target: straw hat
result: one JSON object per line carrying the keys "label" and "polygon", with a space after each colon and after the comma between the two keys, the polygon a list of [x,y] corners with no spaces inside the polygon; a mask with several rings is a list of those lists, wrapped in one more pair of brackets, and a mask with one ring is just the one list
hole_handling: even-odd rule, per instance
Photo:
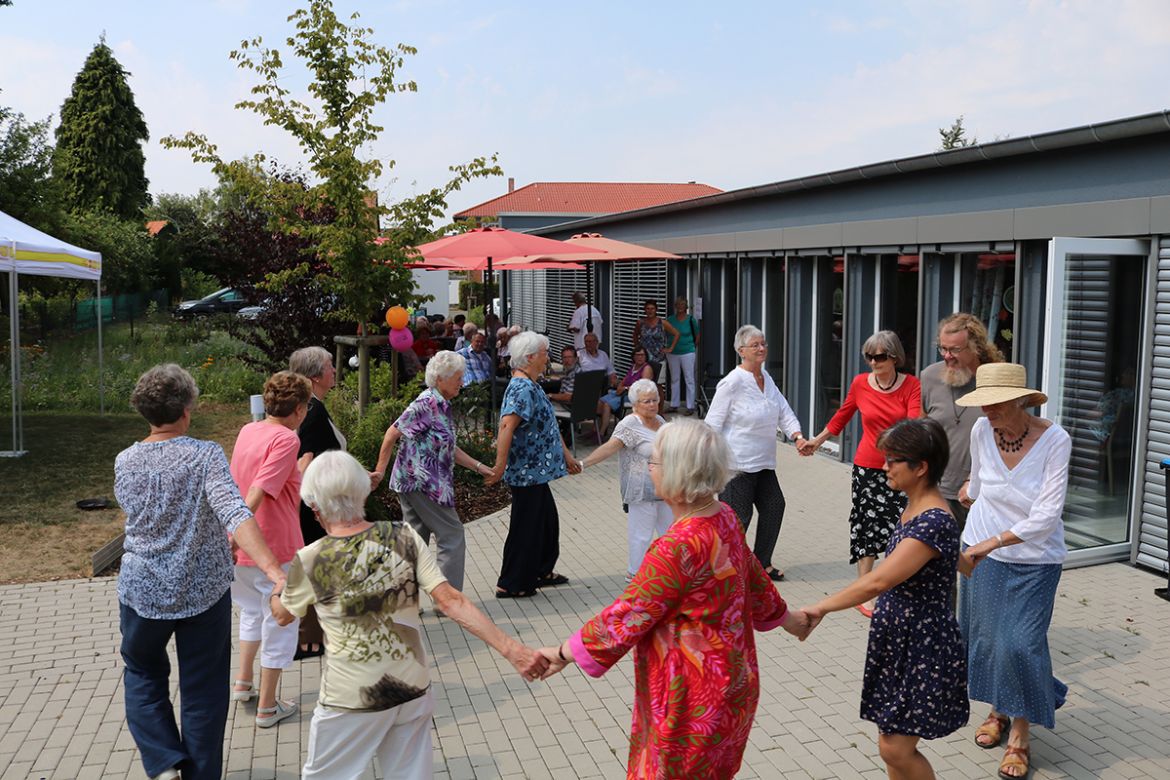
{"label": "straw hat", "polygon": [[954,401],[957,405],[967,407],[989,406],[1011,400],[1030,397],[1029,406],[1038,406],[1048,401],[1047,394],[1027,386],[1026,370],[1024,366],[1012,363],[986,363],[978,367],[976,375],[976,389]]}

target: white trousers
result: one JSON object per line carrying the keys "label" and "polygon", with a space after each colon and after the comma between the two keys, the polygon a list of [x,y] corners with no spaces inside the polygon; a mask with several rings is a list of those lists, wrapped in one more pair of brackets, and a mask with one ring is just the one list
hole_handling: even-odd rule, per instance
{"label": "white trousers", "polygon": [[670,407],[678,407],[680,403],[680,380],[685,376],[686,386],[686,408],[694,410],[696,397],[695,372],[696,352],[681,355],[667,353],[667,363],[669,368],[671,393],[670,402]]}
{"label": "white trousers", "polygon": [[628,504],[628,573],[632,576],[637,572],[647,551],[653,540],[667,531],[673,522],[673,514],[664,501],[654,501]]}
{"label": "white trousers", "polygon": [[385,780],[429,780],[433,775],[431,720],[434,708],[433,694],[429,689],[424,696],[388,710],[370,712],[345,710],[316,705],[310,725],[307,756],[302,772],[302,779],[336,780],[363,776],[375,755]]}
{"label": "white trousers", "polygon": [[[280,626],[272,615],[269,601],[274,585],[258,567],[236,565],[231,591],[232,602],[240,609],[239,628],[239,640],[244,641],[259,641],[261,645],[259,656],[261,666],[270,669],[284,669],[292,664],[298,641],[299,619],[285,626]],[[284,564],[281,569],[287,574],[290,564]]]}

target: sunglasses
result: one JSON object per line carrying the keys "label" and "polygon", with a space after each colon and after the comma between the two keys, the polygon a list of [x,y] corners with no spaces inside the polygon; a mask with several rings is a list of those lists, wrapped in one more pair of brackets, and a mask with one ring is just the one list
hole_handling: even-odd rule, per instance
{"label": "sunglasses", "polygon": [[913,459],[901,457],[886,457],[885,462],[888,467],[891,467],[896,464],[901,463],[912,463],[916,462]]}
{"label": "sunglasses", "polygon": [[864,356],[867,362],[872,362],[879,363],[884,362],[890,358],[889,353],[877,353],[875,354],[865,353]]}

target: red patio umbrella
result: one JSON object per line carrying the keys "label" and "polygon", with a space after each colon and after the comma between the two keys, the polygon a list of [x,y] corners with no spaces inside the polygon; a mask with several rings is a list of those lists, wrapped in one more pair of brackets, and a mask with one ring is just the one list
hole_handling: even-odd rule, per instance
{"label": "red patio umbrella", "polygon": [[[562,257],[587,254],[591,251],[568,243],[496,227],[481,227],[459,234],[442,238],[416,247],[415,251],[427,261],[453,261],[460,264],[485,261],[489,282],[492,276],[494,259]],[[496,361],[495,340],[489,342],[493,367]],[[493,311],[490,296],[486,296],[485,317]],[[491,400],[493,411],[495,407],[495,383],[493,378],[491,385]]]}
{"label": "red patio umbrella", "polygon": [[[575,234],[565,242],[587,249],[589,253],[583,256],[574,256],[573,260],[586,262],[628,260],[650,260],[655,259],[682,260],[681,256],[671,253],[631,243],[608,238],[596,233]],[[592,332],[592,272],[587,277],[587,329]]]}

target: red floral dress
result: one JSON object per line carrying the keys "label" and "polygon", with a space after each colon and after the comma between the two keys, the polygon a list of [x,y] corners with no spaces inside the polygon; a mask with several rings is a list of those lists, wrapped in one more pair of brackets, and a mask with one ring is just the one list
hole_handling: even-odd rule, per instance
{"label": "red floral dress", "polygon": [[576,662],[591,676],[600,676],[634,647],[636,692],[628,767],[628,778],[731,778],[738,772],[758,701],[759,679],[754,631],[775,629],[785,617],[787,606],[746,544],[742,527],[733,511],[724,503],[716,516],[682,518],[651,546],[637,574],[623,594],[572,637],[570,643]]}

